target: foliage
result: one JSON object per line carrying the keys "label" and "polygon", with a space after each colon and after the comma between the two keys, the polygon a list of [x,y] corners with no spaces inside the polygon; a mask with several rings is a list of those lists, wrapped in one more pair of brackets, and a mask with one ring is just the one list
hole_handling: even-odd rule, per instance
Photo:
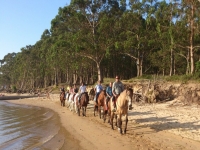
{"label": "foliage", "polygon": [[58,13],[52,20],[50,29],[44,29],[40,39],[33,45],[27,45],[23,47],[19,53],[8,53],[0,62],[0,84],[5,85],[14,85],[18,89],[25,89],[44,88],[48,86],[53,86],[56,90],[61,83],[68,85],[75,83],[78,85],[83,81],[89,85],[94,85],[97,80],[103,80],[105,85],[114,80],[114,75],[120,75],[124,82],[132,83],[135,80],[142,80],[146,79],[151,80],[160,79],[168,81],[178,81],[187,82],[193,80],[199,80],[200,74],[199,52],[200,44],[199,28],[200,12],[200,3],[195,0],[189,1],[179,1],[173,0],[168,3],[166,1],[148,0],[139,1],[135,0],[130,0],[128,4],[125,0],[116,1],[98,0],[94,1],[90,0],[73,0],[70,5],[59,8]]}

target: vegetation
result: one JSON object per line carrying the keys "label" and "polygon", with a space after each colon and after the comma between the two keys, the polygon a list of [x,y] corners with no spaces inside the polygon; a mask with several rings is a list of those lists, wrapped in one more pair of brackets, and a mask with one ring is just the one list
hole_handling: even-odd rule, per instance
{"label": "vegetation", "polygon": [[144,78],[150,78],[154,76],[167,76],[166,80],[177,79],[182,75],[182,80],[198,79],[200,74],[200,63],[199,59],[200,55],[200,26],[200,2],[197,0],[171,0],[168,4],[166,1],[148,0],[139,1],[137,0],[117,0],[72,0],[70,5],[60,8],[57,15],[51,20],[51,29],[45,29],[38,41],[33,45],[27,45],[21,49],[21,52],[17,53],[7,54],[0,62],[0,84],[5,85],[11,85],[17,89],[38,88],[44,88],[48,86],[57,85],[61,83],[65,83],[70,84],[84,82],[88,84],[93,84],[98,80],[102,80],[106,78],[112,78],[117,74],[121,76],[124,81],[133,77]]}

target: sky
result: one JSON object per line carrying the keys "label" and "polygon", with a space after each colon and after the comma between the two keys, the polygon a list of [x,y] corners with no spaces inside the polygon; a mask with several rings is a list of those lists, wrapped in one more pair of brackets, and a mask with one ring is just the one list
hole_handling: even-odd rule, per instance
{"label": "sky", "polygon": [[59,7],[63,7],[68,5],[70,4],[70,0],[0,0],[0,60],[1,60],[9,53],[13,53],[13,52],[17,53],[21,51],[21,48],[25,47],[27,45],[33,45],[38,41],[40,40],[42,34],[45,29],[50,29],[51,25],[51,20],[54,19],[58,12]]}

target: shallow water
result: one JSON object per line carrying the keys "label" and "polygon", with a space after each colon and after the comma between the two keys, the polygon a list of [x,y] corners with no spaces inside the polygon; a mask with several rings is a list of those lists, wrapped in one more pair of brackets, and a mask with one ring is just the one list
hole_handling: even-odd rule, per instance
{"label": "shallow water", "polygon": [[62,128],[60,123],[59,118],[56,113],[48,109],[36,107],[19,105],[11,104],[4,101],[0,101],[0,149],[7,150],[12,150],[35,149],[33,150],[42,149],[50,149],[54,150],[59,149],[66,149],[66,137],[69,136],[66,130]]}

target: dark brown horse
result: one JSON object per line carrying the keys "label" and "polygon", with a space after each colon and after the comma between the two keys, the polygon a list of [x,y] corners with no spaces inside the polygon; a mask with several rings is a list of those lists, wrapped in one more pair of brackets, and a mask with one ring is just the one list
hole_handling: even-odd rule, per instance
{"label": "dark brown horse", "polygon": [[[129,89],[124,90],[119,96],[116,102],[117,109],[116,112],[109,111],[111,112],[110,115],[111,116],[110,121],[112,129],[114,129],[113,124],[113,120],[116,115],[117,122],[118,128],[118,129],[122,135],[122,115],[126,116],[125,117],[125,125],[123,133],[126,134],[127,127],[128,121],[128,110],[131,110],[132,108],[132,101],[133,93],[133,89],[129,88]],[[113,110],[113,106],[111,101],[110,104],[110,109]]]}
{"label": "dark brown horse", "polygon": [[80,116],[80,110],[82,107],[82,115],[85,116],[86,116],[86,109],[88,104],[89,98],[89,97],[87,92],[86,92],[82,94],[80,99],[80,103],[77,99],[76,103],[78,111],[78,115]]}
{"label": "dark brown horse", "polygon": [[65,92],[63,90],[60,95],[60,98],[61,106],[63,106],[64,108],[65,104]]}
{"label": "dark brown horse", "polygon": [[103,118],[105,123],[107,111],[106,98],[106,91],[104,90],[102,91],[101,91],[99,95],[97,100],[98,102],[99,103],[95,103],[94,106],[94,117],[95,115],[95,111],[97,111],[98,109],[99,116],[101,120],[101,108],[103,108]]}
{"label": "dark brown horse", "polygon": [[95,91],[93,87],[89,92],[89,100],[94,100],[95,95]]}

